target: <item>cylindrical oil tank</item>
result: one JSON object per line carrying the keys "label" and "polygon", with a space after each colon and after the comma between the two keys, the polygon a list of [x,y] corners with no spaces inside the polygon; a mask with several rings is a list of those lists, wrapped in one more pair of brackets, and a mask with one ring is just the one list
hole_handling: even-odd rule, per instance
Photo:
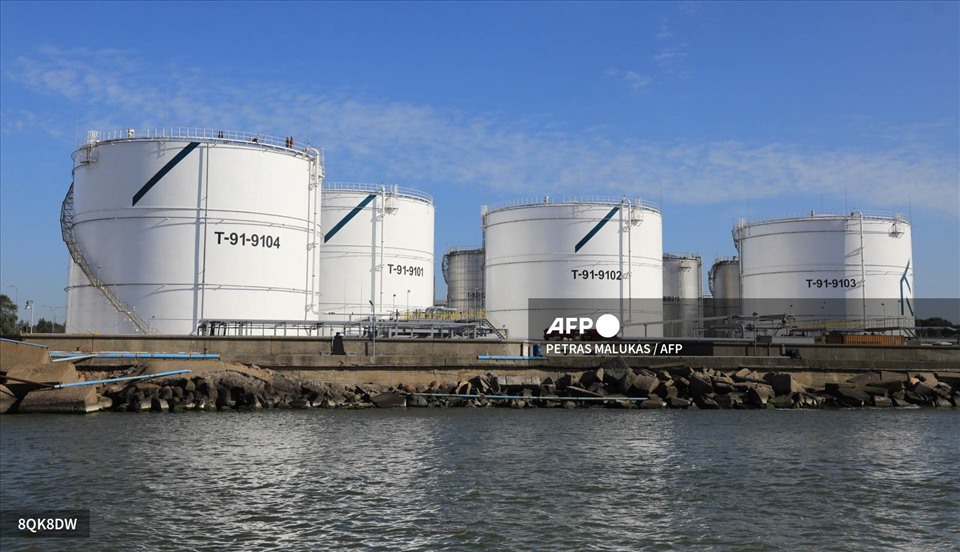
{"label": "cylindrical oil tank", "polygon": [[74,154],[73,182],[62,209],[61,227],[72,260],[69,274],[67,332],[191,334],[201,320],[304,320],[310,301],[310,247],[319,237],[316,216],[322,169],[320,153],[314,149],[294,146],[293,140],[232,131],[181,128],[137,131],[92,132]]}
{"label": "cylindrical oil tank", "polygon": [[708,284],[712,297],[712,308],[711,316],[728,316],[740,314],[740,262],[737,256],[731,257],[717,257],[711,267],[708,277]]}
{"label": "cylindrical oil tank", "polygon": [[434,303],[434,206],[431,196],[420,191],[394,186],[342,182],[323,184],[322,205],[323,237],[320,252],[320,294],[318,311],[322,321],[354,321],[371,316],[374,311],[381,317],[425,309]]}
{"label": "cylindrical oil tank", "polygon": [[616,198],[580,198],[551,201],[548,197],[541,200],[516,202],[493,209],[483,208],[483,222],[485,255],[486,313],[492,324],[506,329],[510,338],[542,339],[555,317],[583,317],[595,319],[604,314],[613,314],[620,321],[624,336],[662,336],[662,220],[658,206],[639,201]]}
{"label": "cylindrical oil tank", "polygon": [[448,250],[444,255],[442,263],[442,273],[447,285],[447,307],[462,311],[478,311],[484,309],[484,249],[480,247],[459,248],[455,247]]}
{"label": "cylindrical oil tank", "polygon": [[698,321],[702,316],[702,259],[698,254],[668,254],[663,255],[663,285],[664,321],[675,321],[664,325],[664,337],[695,337],[695,330]]}
{"label": "cylindrical oil tank", "polygon": [[899,214],[868,214],[855,210],[849,214],[837,215],[819,214],[749,223],[743,220],[734,226],[733,233],[741,264],[743,315],[786,314],[795,316],[798,321],[827,319],[848,321],[844,329],[870,331],[897,326],[913,325],[913,278],[911,228],[909,221]]}

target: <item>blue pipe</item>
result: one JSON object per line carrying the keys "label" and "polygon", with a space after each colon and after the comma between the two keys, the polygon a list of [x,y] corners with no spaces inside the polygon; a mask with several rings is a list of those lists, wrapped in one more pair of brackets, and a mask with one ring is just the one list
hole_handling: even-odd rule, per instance
{"label": "blue pipe", "polygon": [[541,356],[507,356],[485,355],[478,355],[478,360],[547,360],[547,357]]}
{"label": "blue pipe", "polygon": [[57,384],[52,387],[55,389],[92,385],[103,383],[107,383],[142,379],[155,378],[186,373],[188,373],[192,370],[184,369],[182,370],[177,370],[164,372],[156,374],[135,376],[112,378],[71,383],[61,384]]}
{"label": "blue pipe", "polygon": [[136,352],[110,352],[92,353],[70,352],[50,352],[50,358],[71,358],[81,356],[90,358],[91,354],[97,358],[118,359],[150,359],[173,360],[213,360],[221,358],[219,354],[183,353],[158,353]]}
{"label": "blue pipe", "polygon": [[515,399],[528,400],[572,401],[620,401],[624,400],[637,401],[645,401],[649,397],[571,397],[549,396],[532,396],[510,395],[469,394],[432,393],[427,392],[422,393],[411,393],[411,395],[418,395],[426,397],[459,398],[475,398],[499,400],[511,400]]}

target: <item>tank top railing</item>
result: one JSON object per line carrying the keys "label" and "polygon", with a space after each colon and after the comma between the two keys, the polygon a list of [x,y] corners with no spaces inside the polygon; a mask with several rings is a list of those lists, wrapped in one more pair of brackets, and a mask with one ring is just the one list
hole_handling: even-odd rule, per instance
{"label": "tank top railing", "polygon": [[260,133],[221,129],[193,128],[189,127],[156,128],[154,129],[122,129],[103,131],[88,131],[86,135],[76,147],[80,148],[89,145],[103,142],[168,139],[219,141],[255,144],[267,147],[291,150],[306,154],[311,157],[316,156],[315,150],[307,144],[297,142],[293,137],[278,137]]}
{"label": "tank top railing", "polygon": [[393,195],[395,190],[397,197],[422,200],[432,204],[433,199],[431,195],[416,189],[401,187],[389,184],[383,184],[348,182],[324,182],[323,187],[324,191],[353,191],[375,193],[380,193],[382,188],[387,195]]}
{"label": "tank top railing", "polygon": [[579,196],[554,198],[549,196],[545,196],[537,198],[521,198],[500,202],[484,207],[484,211],[488,212],[501,209],[534,206],[541,205],[588,204],[616,205],[626,202],[632,207],[660,213],[660,208],[657,203],[641,199],[610,196],[592,195],[594,196]]}
{"label": "tank top railing", "polygon": [[843,214],[844,213],[808,211],[804,213],[796,212],[792,212],[779,215],[761,215],[747,219],[741,219],[739,224],[744,226],[759,223],[780,221],[787,220],[808,220],[812,218],[821,218],[825,219],[836,218],[848,219],[852,218],[859,219],[861,212],[865,219],[895,220],[910,223],[909,218],[901,212],[873,210],[865,210],[851,209],[849,213]]}

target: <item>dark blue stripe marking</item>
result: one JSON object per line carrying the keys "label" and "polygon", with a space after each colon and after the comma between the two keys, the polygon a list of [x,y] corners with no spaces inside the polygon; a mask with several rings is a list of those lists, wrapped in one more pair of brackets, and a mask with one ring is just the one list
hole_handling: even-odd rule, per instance
{"label": "dark blue stripe marking", "polygon": [[139,202],[142,197],[170,171],[201,143],[198,142],[191,142],[155,174],[133,197],[132,204],[134,206]]}
{"label": "dark blue stripe marking", "polygon": [[324,236],[324,244],[330,239],[372,201],[377,196],[374,194],[369,195],[354,208]]}
{"label": "dark blue stripe marking", "polygon": [[580,240],[575,247],[575,252],[578,252],[593,236],[597,234],[604,225],[618,212],[621,207],[618,205],[611,210],[584,238]]}

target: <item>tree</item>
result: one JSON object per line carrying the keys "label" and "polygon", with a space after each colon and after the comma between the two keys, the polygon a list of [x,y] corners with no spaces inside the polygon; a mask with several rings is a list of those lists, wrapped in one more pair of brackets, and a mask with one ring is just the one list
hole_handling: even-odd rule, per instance
{"label": "tree", "polygon": [[18,307],[6,294],[0,294],[0,335],[19,335],[20,332],[17,326],[18,314]]}
{"label": "tree", "polygon": [[51,321],[49,321],[44,318],[40,318],[35,327],[35,333],[65,333],[65,325]]}
{"label": "tree", "polygon": [[925,318],[916,318],[916,325],[918,329],[918,335],[929,337],[951,337],[960,333],[960,325],[957,325],[946,319],[938,317]]}

